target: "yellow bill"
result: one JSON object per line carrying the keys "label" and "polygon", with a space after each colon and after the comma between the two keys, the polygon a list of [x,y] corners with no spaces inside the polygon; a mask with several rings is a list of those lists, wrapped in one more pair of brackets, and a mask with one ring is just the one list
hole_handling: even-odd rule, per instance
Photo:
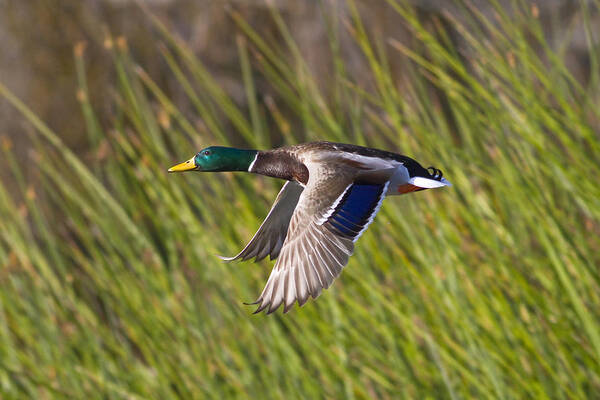
{"label": "yellow bill", "polygon": [[167,170],[169,171],[167,172],[181,172],[186,171],[195,170],[197,167],[194,160],[194,156],[192,158],[182,163],[175,165]]}

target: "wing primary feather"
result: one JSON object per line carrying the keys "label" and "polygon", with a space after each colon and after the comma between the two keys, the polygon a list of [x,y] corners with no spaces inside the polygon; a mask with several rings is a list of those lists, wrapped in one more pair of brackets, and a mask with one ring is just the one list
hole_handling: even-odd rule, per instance
{"label": "wing primary feather", "polygon": [[272,250],[269,256],[270,260],[273,260],[277,258],[283,245],[285,236],[284,234],[280,234],[277,239],[277,241]]}
{"label": "wing primary feather", "polygon": [[309,260],[309,264],[312,268],[314,272],[315,272],[319,282],[318,289],[319,294],[323,290],[321,289],[327,287],[327,281],[325,275],[324,277],[324,272],[321,267],[317,260],[316,256],[314,252],[313,251],[310,255]]}
{"label": "wing primary feather", "polygon": [[259,308],[267,305],[270,301],[272,295],[274,282],[278,273],[276,270],[273,270],[261,295],[262,301],[261,305]]}
{"label": "wing primary feather", "polygon": [[[339,248],[337,245],[333,244],[333,240],[326,235],[322,234],[320,235],[323,236],[323,240],[321,242],[323,248],[328,252],[338,265],[343,266],[343,263],[339,257],[343,257],[339,252]],[[333,253],[337,248],[337,255]],[[329,245],[325,242],[327,241],[330,245]]]}
{"label": "wing primary feather", "polygon": [[323,271],[324,276],[326,283],[325,287],[327,290],[331,284],[336,277],[337,276],[333,273],[328,265],[328,263],[335,263],[335,261],[331,259],[328,255],[324,255],[321,259],[322,260],[320,266],[320,267]]}
{"label": "wing primary feather", "polygon": [[352,251],[342,247],[334,237],[326,236],[324,237],[329,240],[329,242],[333,244],[336,248],[338,250],[344,253],[349,256],[352,255]]}
{"label": "wing primary feather", "polygon": [[256,256],[256,257],[255,261],[259,261],[263,259],[268,255],[271,253],[272,249],[271,244],[270,237],[266,237],[261,247],[261,249]]}
{"label": "wing primary feather", "polygon": [[[318,261],[318,253],[312,243],[307,234],[302,239],[304,249],[306,250],[307,256],[307,261],[312,268],[316,275],[318,279],[318,290],[320,294],[321,289],[327,286],[327,281],[322,270]],[[308,247],[308,250],[305,249]]]}
{"label": "wing primary feather", "polygon": [[284,275],[288,272],[285,270],[281,270],[274,284],[272,295],[270,301],[270,305],[267,314],[274,312],[281,304],[283,300],[284,290],[284,280],[285,276]]}
{"label": "wing primary feather", "polygon": [[292,267],[288,274],[287,278],[288,280],[286,288],[286,295],[284,307],[284,313],[287,313],[293,306],[296,301],[295,276],[295,267]]}
{"label": "wing primary feather", "polygon": [[296,296],[300,307],[304,305],[308,299],[308,283],[306,277],[304,276],[304,272],[299,264],[295,265],[296,270],[295,279],[299,284],[296,285]]}
{"label": "wing primary feather", "polygon": [[304,241],[299,241],[300,246],[304,254],[303,259],[299,261],[301,263],[309,282],[309,292],[312,297],[315,298],[314,296],[318,289],[318,281],[317,283],[318,278],[316,277],[311,265],[309,256],[304,245]]}
{"label": "wing primary feather", "polygon": [[[324,257],[323,251],[317,251],[313,246],[313,253],[316,259],[318,257],[321,261],[320,265],[321,265],[324,270],[332,277],[332,279],[326,278],[327,283],[327,287],[330,287],[329,286],[335,277],[329,268],[328,263],[325,259]],[[321,250],[324,247],[323,244],[318,242],[312,231],[307,232],[315,241]],[[310,244],[311,240],[309,240]]]}
{"label": "wing primary feather", "polygon": [[264,301],[253,313],[253,314],[257,314],[264,310],[269,304],[269,302],[268,301]]}
{"label": "wing primary feather", "polygon": [[[326,257],[333,262],[337,264],[339,264],[338,260],[335,258],[329,249],[327,245],[323,242],[319,242],[314,235],[315,234],[311,232],[311,234],[315,239],[316,242],[319,243],[320,247],[323,251],[321,253],[320,251],[321,257]],[[328,262],[325,262],[325,265],[332,276],[334,279],[338,276],[332,272],[329,268]]]}

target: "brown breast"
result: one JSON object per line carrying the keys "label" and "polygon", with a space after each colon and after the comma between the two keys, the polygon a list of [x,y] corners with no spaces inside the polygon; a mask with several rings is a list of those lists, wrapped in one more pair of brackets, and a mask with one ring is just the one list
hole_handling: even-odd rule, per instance
{"label": "brown breast", "polygon": [[288,180],[294,180],[304,184],[308,183],[309,172],[306,166],[292,153],[282,150],[274,150],[276,151],[259,152],[250,172],[272,177]]}

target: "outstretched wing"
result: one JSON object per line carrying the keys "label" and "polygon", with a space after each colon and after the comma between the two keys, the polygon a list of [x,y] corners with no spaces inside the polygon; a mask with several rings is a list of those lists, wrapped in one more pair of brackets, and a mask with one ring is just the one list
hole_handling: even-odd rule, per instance
{"label": "outstretched wing", "polygon": [[240,259],[245,260],[255,257],[255,261],[259,261],[269,255],[271,260],[277,258],[285,240],[292,215],[304,188],[295,181],[287,181],[280,191],[270,211],[258,230],[247,245],[236,256],[230,257],[224,257],[220,256],[220,258],[228,262]]}
{"label": "outstretched wing", "polygon": [[375,182],[354,182],[355,176],[345,177],[336,176],[326,177],[311,185],[310,181],[299,200],[290,223],[287,236],[278,259],[263,291],[255,303],[259,305],[255,313],[268,309],[268,314],[273,312],[284,303],[284,312],[288,312],[297,300],[301,307],[310,297],[317,298],[323,289],[327,289],[340,274],[354,250],[354,243],[370,224],[379,209],[384,198],[389,184],[388,180]]}

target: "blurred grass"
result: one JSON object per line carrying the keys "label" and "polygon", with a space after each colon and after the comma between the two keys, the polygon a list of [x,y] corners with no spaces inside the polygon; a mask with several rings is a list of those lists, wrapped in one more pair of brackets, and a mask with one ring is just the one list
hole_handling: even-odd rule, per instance
{"label": "blurred grass", "polygon": [[[230,11],[241,31],[237,43],[248,110],[240,110],[184,43],[150,14],[163,44],[156,47],[196,110],[194,118],[184,115],[130,54],[123,37],[104,40],[114,64],[114,120],[106,127],[96,119],[85,80],[85,54],[81,46],[75,52],[80,102],[92,151],[86,155],[72,153],[50,129],[0,83],[0,95],[15,106],[32,127],[31,160],[16,160],[8,140],[3,140],[2,168],[11,169],[18,184],[17,194],[0,185],[0,393],[7,398],[557,398],[590,398],[600,391],[600,330],[599,323],[600,207],[597,67],[584,88],[568,73],[563,55],[546,44],[539,22],[527,7],[509,16],[499,6],[492,22],[473,10],[455,27],[469,47],[468,52],[454,49],[441,25],[426,30],[412,9],[391,1],[397,16],[419,38],[413,46],[369,35],[350,1],[351,19],[339,20],[324,7],[335,73],[328,88],[319,86],[275,8],[271,15],[288,47],[280,48],[258,35],[238,13]],[[240,301],[255,299],[270,272],[271,263],[223,265],[214,254],[233,254],[250,238],[267,211],[281,183],[238,173],[167,176],[165,169],[209,144],[243,143],[256,148],[320,139],[351,142],[398,151],[442,168],[454,187],[388,200],[362,241],[341,278],[317,300],[287,315],[255,316]],[[348,75],[339,47],[338,26],[345,26],[371,67],[371,75],[358,82]],[[385,57],[388,51],[399,51],[407,57],[401,82],[393,82]],[[261,95],[254,81],[262,75],[280,96],[280,103]],[[23,162],[35,163],[38,179],[24,178],[20,170]],[[596,66],[598,50],[590,47],[591,61]]]}

